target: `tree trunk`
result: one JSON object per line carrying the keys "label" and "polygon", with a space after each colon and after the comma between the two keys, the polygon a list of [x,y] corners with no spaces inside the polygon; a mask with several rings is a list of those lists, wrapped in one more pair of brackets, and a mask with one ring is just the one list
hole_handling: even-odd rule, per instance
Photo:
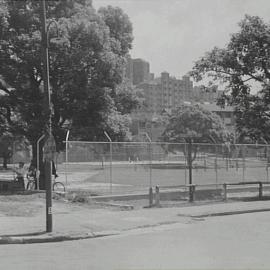
{"label": "tree trunk", "polygon": [[4,155],[3,158],[3,168],[6,169],[7,169],[7,166],[9,157],[8,157]]}

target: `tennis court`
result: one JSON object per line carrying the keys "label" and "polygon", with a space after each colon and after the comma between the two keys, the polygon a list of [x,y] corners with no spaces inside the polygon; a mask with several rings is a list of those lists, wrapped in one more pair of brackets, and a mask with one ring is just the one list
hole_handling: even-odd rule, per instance
{"label": "tennis court", "polygon": [[[68,158],[67,162],[58,163],[58,169],[61,181],[65,182],[68,189],[90,190],[95,193],[102,194],[112,193],[117,194],[147,191],[150,186],[176,186],[189,184],[189,175],[186,157],[185,144],[149,144],[143,143],[131,144],[113,144],[110,151],[110,145],[105,143],[93,144],[89,143],[73,142],[69,147]],[[255,181],[269,181],[268,169],[269,167],[268,146],[262,145],[238,145],[236,149],[230,153],[221,145],[208,145],[202,144],[197,146],[196,157],[192,164],[192,183],[197,184],[222,184],[226,182]]]}

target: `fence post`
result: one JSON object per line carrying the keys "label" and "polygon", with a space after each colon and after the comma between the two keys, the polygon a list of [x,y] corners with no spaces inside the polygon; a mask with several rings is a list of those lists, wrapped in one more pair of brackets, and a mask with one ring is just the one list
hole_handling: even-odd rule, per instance
{"label": "fence post", "polygon": [[239,151],[238,146],[235,146],[236,150],[236,165],[235,163],[236,167],[236,171],[238,171],[239,165],[238,161],[239,155]]}
{"label": "fence post", "polygon": [[149,186],[152,187],[152,141],[147,132],[145,132],[145,135],[147,139],[149,142],[149,164],[150,168],[149,169],[150,177],[150,181]]}
{"label": "fence post", "polygon": [[153,205],[153,190],[151,186],[149,189],[149,207],[152,207]]}
{"label": "fence post", "polygon": [[188,159],[189,175],[189,201],[192,202],[193,200],[193,196],[192,179],[192,143],[191,138],[188,143]]}
{"label": "fence post", "polygon": [[106,131],[104,131],[105,136],[106,136],[110,143],[110,193],[112,193],[112,141],[110,137]]}
{"label": "fence post", "polygon": [[189,202],[193,202],[194,200],[195,190],[195,186],[196,185],[193,184],[189,185]]}
{"label": "fence post", "polygon": [[268,183],[269,179],[269,173],[268,162],[267,160],[266,169],[266,178],[267,178],[266,180]]}
{"label": "fence post", "polygon": [[242,145],[242,156],[243,170],[242,179],[244,183],[245,179],[245,168],[246,170],[245,166],[246,168],[245,161],[246,149],[245,145]]}
{"label": "fence post", "polygon": [[158,186],[156,186],[155,191],[155,206],[158,206],[159,208],[160,204],[160,190]]}
{"label": "fence post", "polygon": [[263,193],[263,187],[262,182],[259,182],[259,198],[262,199]]}
{"label": "fence post", "polygon": [[187,146],[186,148],[187,145],[185,140],[184,148],[185,146],[184,153],[185,153],[184,155],[185,163],[185,167],[184,165],[185,169],[185,185],[187,185]]}
{"label": "fence post", "polygon": [[218,150],[217,149],[217,145],[215,145],[215,153],[216,151],[215,156],[215,172],[216,184],[216,188],[217,190],[218,180],[218,173],[217,160],[217,156]]}
{"label": "fence post", "polygon": [[65,162],[65,176],[66,186],[67,184],[67,169],[68,155],[68,142],[70,130],[68,130],[66,136],[66,141],[65,139],[66,147]]}
{"label": "fence post", "polygon": [[269,180],[269,159],[270,161],[269,152],[268,145],[267,143],[266,150],[266,171],[267,177],[266,181],[268,182]]}
{"label": "fence post", "polygon": [[225,183],[223,184],[224,192],[224,200],[227,201],[227,184]]}

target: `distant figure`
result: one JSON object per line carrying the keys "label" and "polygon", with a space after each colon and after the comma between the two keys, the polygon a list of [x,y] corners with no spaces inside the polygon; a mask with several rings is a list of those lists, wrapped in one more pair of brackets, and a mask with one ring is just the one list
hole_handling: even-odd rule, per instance
{"label": "distant figure", "polygon": [[55,179],[56,178],[58,177],[56,170],[56,167],[54,161],[52,161],[52,176],[53,174]]}
{"label": "distant figure", "polygon": [[37,170],[35,166],[31,163],[31,164],[28,170],[27,174],[27,178],[31,178],[34,179],[35,187],[36,190],[37,188]]}
{"label": "distant figure", "polygon": [[18,168],[14,168],[13,170],[16,174],[16,178],[22,187],[25,189],[24,180],[24,176],[25,178],[26,171],[24,167],[24,162],[19,162],[19,166]]}

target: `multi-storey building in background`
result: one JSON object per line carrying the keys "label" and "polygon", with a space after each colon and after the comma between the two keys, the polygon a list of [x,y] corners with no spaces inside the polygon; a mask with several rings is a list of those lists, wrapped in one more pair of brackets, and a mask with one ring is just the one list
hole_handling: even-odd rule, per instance
{"label": "multi-storey building in background", "polygon": [[160,113],[165,110],[170,111],[180,106],[185,101],[200,103],[215,103],[217,99],[222,93],[222,91],[218,91],[216,87],[214,87],[211,89],[207,89],[204,87],[193,86],[193,83],[188,76],[183,76],[182,79],[176,79],[175,77],[171,77],[168,72],[162,72],[160,77],[153,80],[144,81],[136,86],[144,90],[146,107],[145,110],[151,113]]}
{"label": "multi-storey building in background", "polygon": [[160,76],[155,78],[154,74],[150,73],[150,64],[142,59],[133,59],[129,58],[127,61],[126,76],[136,87],[141,89],[144,91],[145,101],[144,109],[134,113],[132,116],[133,120],[133,134],[139,134],[140,132],[147,132],[154,141],[157,137],[153,135],[161,132],[153,132],[154,128],[160,130],[160,126],[156,122],[156,116],[165,111],[170,112],[184,103],[192,105],[193,104],[201,104],[206,109],[220,115],[227,127],[230,129],[234,126],[233,113],[233,108],[229,107],[223,109],[216,105],[217,100],[223,92],[218,90],[216,86],[214,86],[210,89],[203,86],[194,86],[189,76],[184,76],[180,79],[178,79],[166,72],[162,72]]}
{"label": "multi-storey building in background", "polygon": [[133,64],[133,83],[134,85],[138,85],[138,84],[149,80],[150,76],[150,64],[146,61],[142,59],[134,59],[132,60]]}
{"label": "multi-storey building in background", "polygon": [[137,85],[144,82],[148,82],[152,80],[154,80],[154,74],[152,73],[150,73],[150,66],[149,62],[139,58],[135,59],[133,59],[129,56],[128,55],[127,60],[125,72],[125,76],[133,85]]}

